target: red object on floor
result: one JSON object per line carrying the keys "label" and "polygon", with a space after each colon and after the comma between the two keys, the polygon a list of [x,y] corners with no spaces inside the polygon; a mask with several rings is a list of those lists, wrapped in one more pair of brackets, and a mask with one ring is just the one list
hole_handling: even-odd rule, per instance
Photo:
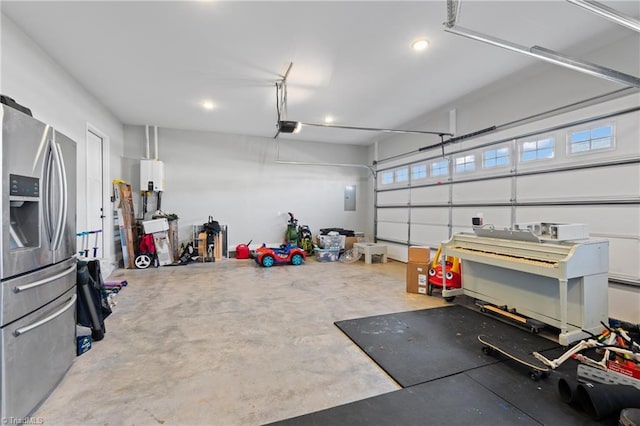
{"label": "red object on floor", "polygon": [[428,272],[429,276],[428,281],[432,286],[438,287],[442,287],[443,281],[443,275],[445,276],[447,288],[462,288],[461,277],[461,268],[460,259],[453,257],[447,255],[445,271],[442,271],[442,266],[440,262],[441,251],[442,247],[440,246],[431,264],[431,266]]}
{"label": "red object on floor", "polygon": [[150,254],[151,255],[156,253],[154,238],[152,234],[145,234],[141,237],[140,241],[139,246],[140,253],[146,254]]}
{"label": "red object on floor", "polygon": [[239,244],[238,246],[237,244],[235,251],[235,255],[236,259],[249,259],[250,257],[250,250],[248,245],[244,244]]}

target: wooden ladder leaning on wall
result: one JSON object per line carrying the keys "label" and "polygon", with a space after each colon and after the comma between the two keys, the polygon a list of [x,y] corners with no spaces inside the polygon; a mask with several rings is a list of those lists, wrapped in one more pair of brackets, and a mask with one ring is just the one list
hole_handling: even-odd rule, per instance
{"label": "wooden ladder leaning on wall", "polygon": [[115,205],[117,213],[118,224],[123,260],[123,265],[125,269],[135,269],[136,248],[135,247],[138,241],[138,235],[135,217],[133,202],[131,185],[121,180],[113,180],[114,187]]}

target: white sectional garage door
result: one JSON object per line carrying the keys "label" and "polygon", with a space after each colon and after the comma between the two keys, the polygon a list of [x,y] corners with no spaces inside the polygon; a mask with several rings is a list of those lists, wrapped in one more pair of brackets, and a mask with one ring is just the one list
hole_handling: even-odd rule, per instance
{"label": "white sectional garage door", "polygon": [[586,223],[592,237],[607,238],[610,242],[610,278],[633,284],[640,283],[640,178],[640,114],[637,104],[624,99],[609,103],[606,114],[584,116],[576,122],[576,112],[539,121],[524,128],[514,128],[479,139],[465,140],[463,144],[447,144],[444,157],[439,149],[409,154],[393,161],[380,161],[377,166],[376,201],[376,239],[388,243],[391,258],[407,261],[407,245],[428,245],[435,249],[455,232],[472,231],[472,218],[481,214],[485,223],[504,228],[525,222]]}

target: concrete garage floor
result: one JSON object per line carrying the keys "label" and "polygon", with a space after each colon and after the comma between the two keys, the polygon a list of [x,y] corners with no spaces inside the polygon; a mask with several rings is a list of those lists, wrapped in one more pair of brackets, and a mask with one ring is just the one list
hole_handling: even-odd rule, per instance
{"label": "concrete garage floor", "polygon": [[48,424],[153,425],[161,424],[230,425],[258,425],[327,408],[399,389],[398,385],[379,368],[334,325],[334,321],[445,305],[440,298],[405,293],[405,264],[398,262],[366,264],[319,263],[310,258],[303,266],[281,266],[265,269],[248,260],[227,259],[213,263],[192,263],[186,266],[139,270],[118,270],[104,280],[113,281],[127,280],[129,284],[118,296],[114,312],[106,321],[107,336],[77,359],[59,386],[33,415]]}

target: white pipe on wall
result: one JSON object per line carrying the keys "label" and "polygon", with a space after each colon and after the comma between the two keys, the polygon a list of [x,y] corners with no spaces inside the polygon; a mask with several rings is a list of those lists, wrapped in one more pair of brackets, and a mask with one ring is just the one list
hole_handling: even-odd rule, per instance
{"label": "white pipe on wall", "polygon": [[155,151],[154,149],[155,155],[155,159],[157,160],[159,159],[158,150],[158,127],[156,126],[154,126],[154,131],[155,147]]}
{"label": "white pipe on wall", "polygon": [[457,111],[454,107],[453,109],[449,110],[449,132],[453,134],[457,134]]}
{"label": "white pipe on wall", "polygon": [[149,130],[149,126],[145,124],[146,145],[146,150],[145,159],[149,159],[150,157],[150,149]]}

